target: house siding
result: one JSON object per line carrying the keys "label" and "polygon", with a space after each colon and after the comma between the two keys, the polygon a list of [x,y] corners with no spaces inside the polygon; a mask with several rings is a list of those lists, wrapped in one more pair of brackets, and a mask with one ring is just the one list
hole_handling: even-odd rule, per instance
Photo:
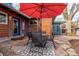
{"label": "house siding", "polygon": [[0,24],[0,37],[8,37],[9,36],[8,29],[8,24]]}
{"label": "house siding", "polygon": [[[8,28],[8,22],[7,23],[7,24],[0,24],[0,37],[8,37],[9,35]],[[0,8],[0,11],[7,14],[7,13],[4,9]],[[8,18],[7,20],[8,21]]]}
{"label": "house siding", "polygon": [[[28,19],[27,18],[22,16],[17,13],[10,10],[10,11],[2,7],[0,7],[0,11],[6,13],[8,15],[8,19],[6,20],[8,20],[7,24],[0,24],[0,38],[3,37],[9,37],[13,36],[12,29],[13,31],[13,22],[12,18],[14,17],[19,19],[20,21],[20,35],[23,34],[25,35],[27,31],[27,22]],[[26,24],[25,26],[24,33],[22,33],[22,19],[24,19],[24,23]]]}
{"label": "house siding", "polygon": [[[52,25],[53,27],[52,22],[52,18],[43,18],[39,20],[37,20],[38,22],[37,28],[36,26],[34,27],[30,27],[29,30],[30,32],[34,32],[39,31],[37,32],[43,31],[41,32],[46,32],[46,34],[50,36],[52,33]],[[41,20],[42,20],[42,21],[41,22]]]}

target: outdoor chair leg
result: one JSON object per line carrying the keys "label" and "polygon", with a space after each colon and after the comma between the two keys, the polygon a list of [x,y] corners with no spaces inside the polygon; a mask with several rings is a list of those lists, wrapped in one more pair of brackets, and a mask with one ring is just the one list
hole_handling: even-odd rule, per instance
{"label": "outdoor chair leg", "polygon": [[33,45],[31,41],[30,50],[29,52],[32,52]]}
{"label": "outdoor chair leg", "polygon": [[53,41],[54,48],[56,49],[55,42]]}
{"label": "outdoor chair leg", "polygon": [[[55,49],[56,49],[55,43],[53,39],[52,41]],[[54,40],[54,35],[53,38]]]}

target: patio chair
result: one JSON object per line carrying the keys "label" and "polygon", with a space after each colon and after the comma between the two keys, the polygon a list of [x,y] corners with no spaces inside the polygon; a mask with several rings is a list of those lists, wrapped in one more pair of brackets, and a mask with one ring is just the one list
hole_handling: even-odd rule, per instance
{"label": "patio chair", "polygon": [[[47,38],[42,36],[42,34],[38,32],[34,32],[33,34],[32,32],[32,40],[30,50],[31,52],[31,48],[35,47],[46,48],[46,46]],[[38,51],[37,50],[37,52],[38,52]],[[43,52],[42,51],[42,53],[43,53]]]}
{"label": "patio chair", "polygon": [[32,32],[28,32],[29,41],[32,37]]}
{"label": "patio chair", "polygon": [[55,49],[56,49],[55,43],[54,40],[54,35],[51,35],[49,39],[50,40],[51,40]]}

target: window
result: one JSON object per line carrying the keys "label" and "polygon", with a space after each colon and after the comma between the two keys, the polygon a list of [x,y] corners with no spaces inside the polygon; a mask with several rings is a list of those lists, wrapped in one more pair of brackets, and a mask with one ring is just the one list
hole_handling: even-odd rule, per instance
{"label": "window", "polygon": [[62,33],[66,33],[66,24],[64,23],[60,25],[63,27],[61,27],[62,29]]}
{"label": "window", "polygon": [[22,23],[22,33],[24,33],[25,27],[25,23],[23,18]]}
{"label": "window", "polygon": [[7,24],[7,14],[6,14],[2,12],[0,12],[0,24]]}
{"label": "window", "polygon": [[37,21],[35,20],[31,20],[30,23],[30,25],[37,25]]}
{"label": "window", "polygon": [[20,35],[20,22],[19,18],[13,17],[12,19],[13,23],[12,21],[13,28],[12,26],[13,30],[13,35],[15,36]]}
{"label": "window", "polygon": [[29,30],[34,32],[35,30],[35,32],[38,31],[38,20],[30,20],[29,25]]}
{"label": "window", "polygon": [[36,20],[32,20],[29,22],[29,26],[32,27],[37,27],[38,23],[38,21]]}

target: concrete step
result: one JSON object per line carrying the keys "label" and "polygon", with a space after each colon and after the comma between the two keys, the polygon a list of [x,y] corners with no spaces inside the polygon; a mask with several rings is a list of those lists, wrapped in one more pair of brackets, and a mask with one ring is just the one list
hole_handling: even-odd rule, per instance
{"label": "concrete step", "polygon": [[12,39],[9,37],[3,37],[5,38],[0,38],[0,43],[10,40]]}

